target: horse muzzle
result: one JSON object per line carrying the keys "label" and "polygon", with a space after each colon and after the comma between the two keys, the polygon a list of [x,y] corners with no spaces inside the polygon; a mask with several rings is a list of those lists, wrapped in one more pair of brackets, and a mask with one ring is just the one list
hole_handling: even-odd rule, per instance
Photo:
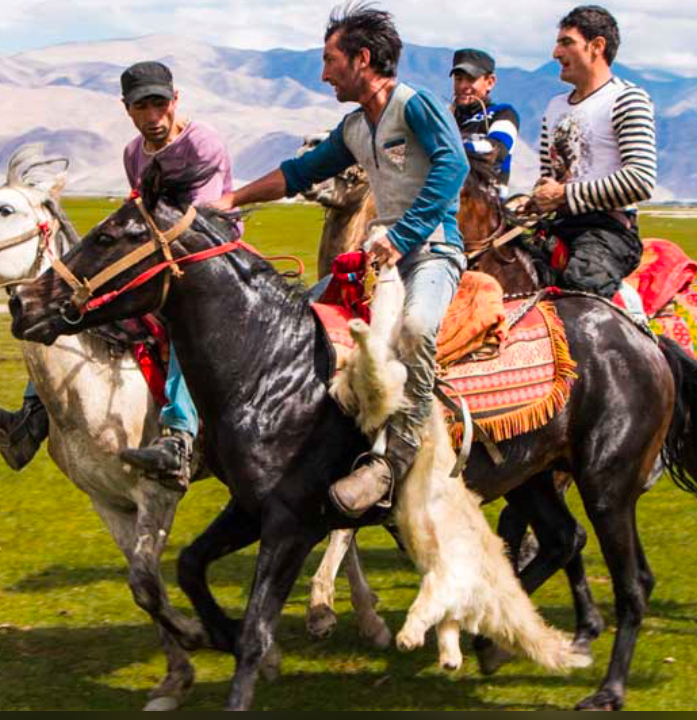
{"label": "horse muzzle", "polygon": [[32,309],[32,302],[23,297],[21,293],[15,295],[10,299],[9,306],[12,318],[11,332],[19,340],[41,343],[47,345],[52,345],[61,333],[59,326],[63,324],[60,315],[53,312],[46,312],[45,308]]}

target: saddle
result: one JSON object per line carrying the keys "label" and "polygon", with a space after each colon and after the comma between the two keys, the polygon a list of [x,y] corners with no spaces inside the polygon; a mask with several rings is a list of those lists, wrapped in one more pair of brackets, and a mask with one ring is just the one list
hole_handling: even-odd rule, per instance
{"label": "saddle", "polygon": [[[456,410],[461,398],[465,398],[475,421],[497,442],[540,428],[550,421],[566,405],[575,376],[575,365],[570,355],[563,324],[551,303],[537,303],[535,298],[504,303],[502,290],[498,282],[489,275],[469,272],[463,275],[460,287],[442,324],[438,339],[437,363],[445,394],[450,401],[445,404],[455,446],[459,448],[463,441],[463,424]],[[332,375],[342,367],[345,359],[355,346],[347,325],[355,316],[351,307],[320,302],[312,306],[323,328],[334,359]]]}
{"label": "saddle", "polygon": [[169,336],[164,326],[155,315],[147,315],[141,318],[113,322],[107,325],[88,330],[89,334],[105,343],[113,357],[120,357],[128,352],[132,353],[143,375],[157,405],[162,408],[166,403],[165,386],[169,361]]}

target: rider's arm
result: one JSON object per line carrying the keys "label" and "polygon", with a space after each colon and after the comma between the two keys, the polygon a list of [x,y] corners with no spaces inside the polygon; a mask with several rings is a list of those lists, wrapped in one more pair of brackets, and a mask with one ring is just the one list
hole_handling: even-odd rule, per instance
{"label": "rider's arm", "polygon": [[553,178],[554,176],[549,134],[547,117],[544,115],[542,122],[542,127],[540,141],[540,176],[543,177]]}
{"label": "rider's arm", "polygon": [[650,198],[656,185],[657,165],[654,113],[653,106],[647,93],[640,88],[632,86],[619,95],[614,105],[612,119],[621,158],[621,170],[594,181],[567,184],[565,188],[566,200],[573,215],[596,210],[610,210],[626,207]]}
{"label": "rider's arm", "polygon": [[332,132],[329,138],[312,150],[299,157],[283,162],[279,168],[235,191],[224,196],[211,206],[228,211],[231,207],[278,200],[284,197],[291,197],[299,193],[310,189],[314,184],[334,176],[357,163],[343,141],[343,123]]}
{"label": "rider's arm", "polygon": [[488,136],[470,139],[465,142],[465,148],[468,154],[472,153],[480,155],[488,155],[495,152],[495,163],[500,166],[504,163],[514,148],[517,140],[520,120],[518,114],[511,105],[500,105],[494,114],[493,120],[489,128]]}
{"label": "rider's arm", "polygon": [[356,164],[356,160],[344,142],[343,133],[344,121],[332,132],[328,138],[312,150],[298,157],[283,162],[280,168],[285,180],[286,189],[285,194],[289,197],[308,190],[316,183],[332,178],[351,166]]}
{"label": "rider's arm", "polygon": [[424,185],[411,207],[400,220],[388,232],[389,241],[403,254],[427,240],[444,220],[449,209],[459,205],[459,193],[469,168],[460,135],[450,112],[429,93],[420,90],[408,102],[405,108],[405,119],[418,141],[425,150],[432,164]]}

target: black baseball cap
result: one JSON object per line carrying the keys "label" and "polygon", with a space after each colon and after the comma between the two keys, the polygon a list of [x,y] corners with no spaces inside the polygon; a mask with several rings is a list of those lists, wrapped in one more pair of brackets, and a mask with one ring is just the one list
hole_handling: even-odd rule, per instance
{"label": "black baseball cap", "polygon": [[134,64],[121,74],[121,85],[124,102],[129,105],[149,96],[157,96],[173,100],[175,96],[172,73],[163,63],[147,61]]}
{"label": "black baseball cap", "polygon": [[451,77],[456,71],[462,71],[472,78],[477,79],[485,75],[493,74],[495,70],[495,62],[493,58],[484,51],[473,49],[463,49],[455,51],[453,59],[453,66],[450,73]]}

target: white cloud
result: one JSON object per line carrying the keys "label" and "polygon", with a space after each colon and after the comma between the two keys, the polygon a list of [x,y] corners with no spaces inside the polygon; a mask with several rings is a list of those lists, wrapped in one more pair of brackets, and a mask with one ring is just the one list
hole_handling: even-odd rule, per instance
{"label": "white cloud", "polygon": [[[267,49],[277,47],[301,49],[320,46],[328,14],[337,0],[239,0],[167,1],[141,0],[4,0],[0,18],[0,47],[11,52],[64,42],[140,36],[156,33],[172,33],[231,47]],[[452,47],[473,45],[487,48],[497,55],[501,64],[534,67],[549,59],[559,18],[578,3],[572,0],[491,0],[481,3],[447,0],[383,0],[379,5],[394,12],[403,39],[416,44]],[[651,66],[697,76],[697,8],[693,0],[608,0],[605,4],[619,19],[623,37],[619,61],[641,67]]]}

